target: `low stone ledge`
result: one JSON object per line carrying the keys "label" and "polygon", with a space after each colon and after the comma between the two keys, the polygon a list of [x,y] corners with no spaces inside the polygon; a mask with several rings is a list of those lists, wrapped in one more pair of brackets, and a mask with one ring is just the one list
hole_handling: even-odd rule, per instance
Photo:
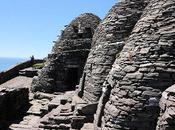
{"label": "low stone ledge", "polygon": [[11,123],[10,120],[12,120],[18,117],[24,113],[29,105],[29,89],[27,88],[1,88],[0,93],[0,129],[5,129]]}
{"label": "low stone ledge", "polygon": [[38,63],[42,63],[43,61],[44,60],[39,60],[35,59],[37,60],[31,61],[32,60],[25,61],[16,65],[13,67],[5,71],[1,72],[0,73],[0,84],[2,84],[11,79],[19,75],[19,71],[32,66],[34,64]]}

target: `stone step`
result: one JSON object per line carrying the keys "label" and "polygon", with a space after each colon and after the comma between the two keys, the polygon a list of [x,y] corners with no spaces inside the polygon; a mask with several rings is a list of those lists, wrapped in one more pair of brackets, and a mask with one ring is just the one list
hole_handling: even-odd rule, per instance
{"label": "stone step", "polygon": [[42,115],[42,111],[40,111],[40,109],[41,105],[40,107],[32,106],[27,112],[27,114],[41,116]]}
{"label": "stone step", "polygon": [[40,110],[42,114],[43,115],[47,114],[49,111],[48,104],[47,104],[43,106],[42,106]]}
{"label": "stone step", "polygon": [[[32,115],[41,116],[45,113],[46,113],[47,109],[47,107],[49,100],[45,99],[41,100],[33,100],[30,102],[32,105],[28,111],[27,112],[28,115]],[[44,109],[44,108],[46,108],[45,112]]]}
{"label": "stone step", "polygon": [[13,124],[9,127],[13,130],[23,129],[27,130],[25,129],[29,129],[32,130],[30,129],[34,130],[33,129],[38,127],[39,122],[40,118],[39,116],[29,115],[28,115],[24,117],[22,121],[18,124]]}
{"label": "stone step", "polygon": [[67,103],[67,98],[63,95],[59,95],[57,96],[50,101],[48,105],[48,109],[51,110],[58,107],[61,103],[62,101],[63,104]]}
{"label": "stone step", "polygon": [[73,116],[71,120],[71,128],[76,129],[81,129],[83,126],[85,122],[86,117],[84,116]]}
{"label": "stone step", "polygon": [[92,123],[85,123],[81,129],[82,130],[94,130],[94,124]]}
{"label": "stone step", "polygon": [[44,126],[40,126],[40,129],[44,128],[42,129],[46,130],[70,130],[71,126],[70,124],[61,124],[59,125],[50,125]]}
{"label": "stone step", "polygon": [[60,116],[73,116],[74,113],[73,112],[70,112],[66,113],[60,113]]}
{"label": "stone step", "polygon": [[9,127],[11,130],[31,130],[32,129],[33,130],[33,127],[28,125],[16,124],[14,124]]}
{"label": "stone step", "polygon": [[58,125],[64,123],[64,124],[68,124],[71,123],[72,116],[59,116],[57,117],[53,117],[49,118],[49,121],[53,122]]}
{"label": "stone step", "polygon": [[37,76],[37,74],[38,70],[31,67],[29,68],[27,68],[19,71],[19,75],[28,77],[32,77]]}

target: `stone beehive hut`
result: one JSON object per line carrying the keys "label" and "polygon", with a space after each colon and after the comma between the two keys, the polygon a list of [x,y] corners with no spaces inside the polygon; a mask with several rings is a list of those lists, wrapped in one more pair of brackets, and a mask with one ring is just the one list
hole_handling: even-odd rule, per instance
{"label": "stone beehive hut", "polygon": [[80,90],[79,95],[84,97],[82,98],[91,103],[96,102],[99,100],[102,92],[102,86],[117,56],[122,49],[126,40],[127,40],[130,35],[132,30],[139,19],[141,15],[143,10],[147,4],[144,0],[136,1],[133,0],[132,2],[123,2],[119,3],[112,7],[112,8],[109,12],[105,18],[98,27],[96,33],[94,34],[93,41],[93,46],[90,53],[88,58],[87,61],[84,72],[86,75],[80,86]]}
{"label": "stone beehive hut", "polygon": [[40,71],[39,76],[34,78],[32,86],[32,91],[38,91],[49,92],[69,90],[74,89],[77,84],[78,84],[79,80],[82,75],[84,66],[89,52],[91,47],[92,39],[94,32],[100,21],[100,18],[90,13],[86,13],[81,15],[71,22],[65,29],[58,40],[56,41],[51,54],[48,55],[47,61],[45,67]]}
{"label": "stone beehive hut", "polygon": [[[104,130],[110,130],[114,129],[119,130],[156,130],[157,119],[159,115],[159,100],[163,91],[167,88],[175,83],[175,40],[175,32],[174,28],[175,24],[175,0],[151,0],[147,6],[144,10],[142,15],[136,24],[130,36],[125,42],[125,44],[121,52],[116,59],[105,83],[104,88],[104,92],[102,95],[97,111],[97,125]],[[103,123],[100,125],[101,121]],[[98,121],[100,122],[98,125]]]}
{"label": "stone beehive hut", "polygon": [[[45,117],[47,118],[44,127],[48,126],[51,128],[55,125],[61,127],[65,124],[66,128],[81,129],[85,123],[94,123],[94,130],[174,130],[174,95],[175,90],[173,84],[175,84],[175,0],[122,0],[118,4],[114,5],[105,18],[98,26],[100,19],[92,14],[84,14],[75,19],[65,29],[53,48],[52,52],[48,57],[46,65],[39,74],[33,81],[32,90],[48,92],[60,91],[74,89],[81,78],[78,90],[78,97],[74,95],[71,100],[66,103],[60,103],[55,111],[62,110],[59,114],[49,113]],[[64,111],[66,105],[70,107],[67,113]],[[56,122],[51,122],[53,118]]]}
{"label": "stone beehive hut", "polygon": [[[0,107],[0,129],[6,126],[13,130],[19,129],[76,130],[175,130],[175,37],[175,0],[121,0],[118,4],[114,5],[107,15],[101,23],[98,17],[90,13],[86,13],[79,16],[68,25],[55,43],[51,53],[49,54],[44,68],[40,71],[38,76],[33,79],[31,90],[36,93],[32,94],[27,87],[32,80],[25,77],[17,77],[1,85],[0,95],[2,99]],[[19,110],[22,121],[11,121]],[[24,106],[28,106],[29,102],[29,94],[31,106],[27,111],[24,111]],[[77,83],[80,88],[75,90]],[[12,107],[13,111],[9,111]]]}

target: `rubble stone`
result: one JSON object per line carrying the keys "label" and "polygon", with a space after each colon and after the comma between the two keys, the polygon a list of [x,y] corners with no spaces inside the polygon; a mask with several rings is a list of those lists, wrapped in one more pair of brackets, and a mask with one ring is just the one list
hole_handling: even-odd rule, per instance
{"label": "rubble stone", "polygon": [[[61,34],[53,48],[52,53],[48,55],[46,65],[39,73],[38,77],[34,77],[31,89],[34,93],[30,93],[29,97],[27,96],[28,84],[17,82],[14,89],[14,85],[5,84],[9,87],[1,87],[0,92],[0,118],[9,117],[14,114],[21,109],[24,103],[28,103],[29,98],[31,105],[26,114],[19,122],[12,124],[9,128],[13,130],[31,129],[36,130],[175,130],[175,84],[175,48],[175,0],[120,0],[120,2],[114,5],[102,22],[99,25],[100,19],[96,16],[89,13],[82,14],[70,23]],[[15,113],[12,112],[8,109],[13,109]],[[26,92],[22,92],[23,88],[25,88]]]}
{"label": "rubble stone", "polygon": [[[29,104],[29,93],[28,82],[31,83],[31,79],[29,78],[27,78],[20,76],[18,77],[17,77],[0,85],[0,129],[6,129],[6,127],[11,123],[9,122],[15,118],[13,117],[18,117],[23,114],[24,114],[24,111],[28,108]],[[24,80],[26,80],[25,84],[24,81]],[[15,82],[19,81],[18,82],[18,83]]]}
{"label": "rubble stone", "polygon": [[162,96],[160,100],[160,109],[161,107],[160,115],[157,125],[157,129],[155,130],[174,130],[175,128],[175,85],[172,86],[164,91],[162,94]]}

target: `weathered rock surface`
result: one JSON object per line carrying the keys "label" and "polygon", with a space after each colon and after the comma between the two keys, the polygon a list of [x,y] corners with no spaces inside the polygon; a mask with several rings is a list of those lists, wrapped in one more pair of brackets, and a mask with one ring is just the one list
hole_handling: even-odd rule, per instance
{"label": "weathered rock surface", "polygon": [[121,2],[112,7],[112,8],[109,12],[105,18],[98,27],[94,35],[93,40],[93,45],[90,53],[89,54],[85,68],[84,73],[86,73],[86,76],[83,85],[85,86],[80,86],[80,89],[84,88],[83,95],[83,99],[89,102],[97,102],[99,99],[101,95],[102,91],[102,86],[108,74],[111,69],[114,62],[119,53],[122,49],[124,45],[124,43],[128,38],[130,35],[132,30],[139,19],[142,13],[142,12],[146,5],[146,2],[143,0],[139,0],[141,1],[133,1]]}
{"label": "weathered rock surface", "polygon": [[58,95],[53,94],[49,94],[43,93],[40,92],[35,94],[29,93],[30,107],[26,110],[24,115],[21,115],[21,117],[14,120],[10,126],[9,125],[10,130],[40,130],[39,127],[40,121],[43,116],[49,112],[50,112],[48,108],[50,102],[53,98],[57,96]]}
{"label": "weathered rock surface", "polygon": [[135,26],[129,38],[125,43],[125,45],[119,56],[114,63],[112,68],[107,79],[106,85],[107,87],[103,89],[112,89],[110,93],[110,97],[105,106],[104,115],[101,119],[102,123],[102,129],[105,130],[114,130],[112,129],[121,130],[155,130],[156,128],[157,119],[159,114],[159,107],[158,103],[162,92],[167,88],[175,83],[175,52],[175,28],[174,30],[175,22],[175,14],[174,16],[175,8],[175,0],[151,0],[148,5],[145,9],[140,19]]}
{"label": "weathered rock surface", "polygon": [[28,77],[32,77],[33,78],[35,76],[37,76],[37,73],[39,70],[32,67],[28,67],[30,68],[26,68],[19,71],[19,75]]}
{"label": "weathered rock surface", "polygon": [[42,129],[60,129],[69,130],[71,127],[71,122],[73,118],[73,114],[74,108],[71,103],[73,99],[74,98],[72,98],[75,92],[74,91],[70,92],[66,92],[62,95],[58,95],[54,98],[51,101],[48,105],[49,110],[50,112],[45,115],[40,121],[40,123],[39,127]]}
{"label": "weathered rock surface", "polygon": [[93,128],[93,114],[97,107],[97,104],[88,104],[83,100],[77,96],[75,95],[75,91],[70,91],[68,92],[63,93],[65,94],[54,96],[56,97],[52,99],[48,105],[49,110],[48,113],[43,116],[40,120],[39,128],[42,130],[42,129],[46,129],[65,130],[69,130],[88,129],[87,123],[88,124],[90,124],[89,128]]}
{"label": "weathered rock surface", "polygon": [[[24,110],[29,106],[29,86],[32,80],[31,78],[28,78],[20,76],[18,77],[17,77],[0,85],[0,129],[4,129],[5,130],[6,128],[10,123],[10,121],[14,120],[16,118],[22,114],[23,114]],[[23,81],[26,80],[25,82]]]}
{"label": "weathered rock surface", "polygon": [[36,91],[51,92],[58,91],[62,91],[66,90],[75,89],[75,87],[79,82],[79,80],[82,75],[85,63],[89,52],[91,47],[92,39],[94,32],[100,21],[99,17],[96,16],[90,13],[86,13],[81,15],[71,22],[65,29],[62,33],[60,37],[55,43],[56,43],[53,48],[52,53],[48,55],[46,66],[40,71],[39,76],[34,78],[31,90],[35,92]]}
{"label": "weathered rock surface", "polygon": [[175,128],[175,85],[172,86],[164,91],[162,94],[162,96],[160,100],[160,109],[161,107],[160,115],[157,125],[157,129],[155,130],[174,130]]}
{"label": "weathered rock surface", "polygon": [[[175,0],[121,0],[118,4],[114,5],[103,21],[99,25],[100,19],[96,16],[89,13],[82,14],[70,23],[62,33],[60,38],[56,41],[51,54],[48,55],[47,61],[45,66],[39,73],[38,77],[34,77],[31,89],[34,93],[29,93],[28,89],[32,80],[26,77],[18,77],[0,86],[0,128],[4,123],[1,119],[6,120],[16,116],[29,101],[31,106],[19,120],[10,125],[9,129],[16,130],[102,130],[175,130],[175,84],[175,55]],[[81,76],[81,80],[78,86],[78,83]],[[25,69],[23,71],[27,74]],[[78,87],[77,91],[74,90]]]}

